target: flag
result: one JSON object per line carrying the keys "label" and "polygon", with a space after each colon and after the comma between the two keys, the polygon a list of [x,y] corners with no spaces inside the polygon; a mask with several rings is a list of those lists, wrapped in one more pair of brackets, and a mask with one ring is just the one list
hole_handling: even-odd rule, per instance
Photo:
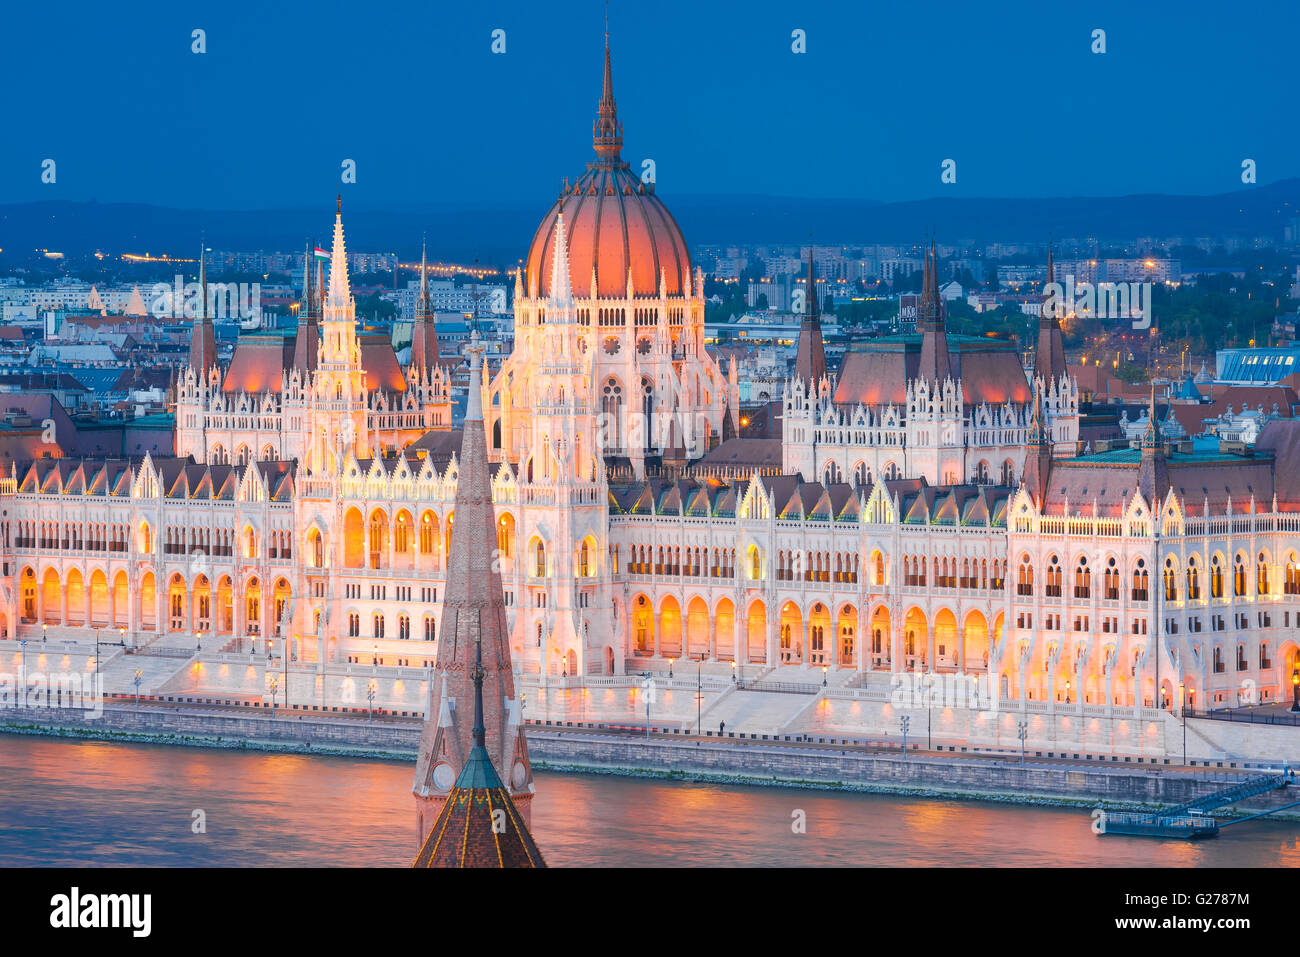
{"label": "flag", "polygon": [[329,253],[325,250],[319,247],[314,247],[313,254],[314,260],[329,261],[330,257]]}

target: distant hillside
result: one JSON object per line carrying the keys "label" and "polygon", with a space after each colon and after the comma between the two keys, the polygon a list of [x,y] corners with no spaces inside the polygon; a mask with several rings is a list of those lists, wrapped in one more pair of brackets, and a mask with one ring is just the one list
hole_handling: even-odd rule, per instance
{"label": "distant hillside", "polygon": [[[807,199],[765,196],[663,195],[691,244],[779,242],[798,243],[812,235],[818,243],[917,242],[933,228],[942,241],[1036,241],[1046,237],[1120,239],[1142,236],[1280,235],[1284,222],[1300,213],[1300,179],[1291,179],[1213,196],[1146,195],[1033,199],[942,198],[892,203],[855,199]],[[201,211],[128,204],[54,201],[0,206],[0,248],[49,248],[71,253],[91,250],[182,253],[193,248],[202,232],[210,247],[243,250],[286,250],[300,248],[308,235],[322,242],[329,237],[332,203],[313,210]],[[355,249],[416,255],[421,235],[428,235],[431,257],[464,260],[477,258],[485,264],[512,264],[522,257],[546,206],[542,203],[488,207],[447,204],[418,211],[347,210],[348,233]]]}

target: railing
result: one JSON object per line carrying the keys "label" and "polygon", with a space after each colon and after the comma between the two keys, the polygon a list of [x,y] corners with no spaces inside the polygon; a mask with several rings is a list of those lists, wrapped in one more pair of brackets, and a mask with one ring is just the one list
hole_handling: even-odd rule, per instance
{"label": "railing", "polygon": [[816,694],[823,689],[823,685],[812,683],[802,683],[763,681],[742,682],[737,684],[737,690],[748,691],[805,694]]}
{"label": "railing", "polygon": [[1285,726],[1300,726],[1300,713],[1285,712],[1281,713],[1273,712],[1262,713],[1257,711],[1228,709],[1213,711],[1197,711],[1189,708],[1184,710],[1185,717],[1235,722],[1278,725]]}

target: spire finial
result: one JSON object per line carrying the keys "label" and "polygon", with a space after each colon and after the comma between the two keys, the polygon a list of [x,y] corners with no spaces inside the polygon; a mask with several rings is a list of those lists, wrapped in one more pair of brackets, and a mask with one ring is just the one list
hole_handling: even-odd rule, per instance
{"label": "spire finial", "polygon": [[618,160],[622,144],[622,127],[617,117],[616,106],[612,85],[612,72],[608,25],[608,2],[606,8],[606,23],[602,95],[599,102],[597,118],[593,125],[594,145],[597,154],[612,161]]}
{"label": "spire finial", "polygon": [[341,216],[341,192],[336,195],[336,214]]}
{"label": "spire finial", "polygon": [[207,289],[205,263],[206,246],[205,239],[201,233],[200,269],[199,282],[200,282],[202,302],[201,305],[201,318],[204,319],[208,318],[207,311]]}
{"label": "spire finial", "polygon": [[483,684],[485,673],[482,663],[482,636],[480,627],[476,636],[476,657],[475,664],[471,672],[471,677],[474,683],[474,694],[475,702],[474,725],[472,732],[475,746],[486,747],[486,734],[483,703]]}

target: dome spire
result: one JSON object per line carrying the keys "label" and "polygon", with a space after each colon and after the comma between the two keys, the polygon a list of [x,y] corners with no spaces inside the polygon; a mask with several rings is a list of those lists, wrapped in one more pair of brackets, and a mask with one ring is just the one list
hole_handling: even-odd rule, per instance
{"label": "dome spire", "polygon": [[617,117],[616,106],[612,85],[612,72],[608,25],[608,6],[607,4],[602,95],[598,107],[598,114],[593,126],[594,147],[599,157],[617,161],[620,155],[622,144],[622,127]]}

